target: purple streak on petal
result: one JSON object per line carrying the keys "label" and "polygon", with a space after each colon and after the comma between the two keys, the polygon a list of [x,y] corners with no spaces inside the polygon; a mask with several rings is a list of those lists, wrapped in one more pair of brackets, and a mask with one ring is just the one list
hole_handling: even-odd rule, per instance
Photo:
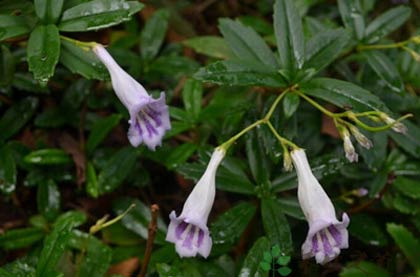
{"label": "purple streak on petal", "polygon": [[195,232],[196,226],[192,225],[186,237],[183,242],[182,246],[183,246],[189,249],[192,249],[193,240]]}
{"label": "purple streak on petal", "polygon": [[183,221],[184,222],[179,223],[179,224],[176,228],[175,232],[176,236],[177,239],[181,239],[181,237],[188,225],[188,223],[187,223]]}
{"label": "purple streak on petal", "polygon": [[319,251],[318,238],[317,234],[315,234],[312,238],[312,253],[314,254],[318,252]]}
{"label": "purple streak on petal", "polygon": [[334,253],[333,252],[328,238],[326,234],[325,230],[321,230],[320,233],[323,245],[324,250],[323,252],[327,255],[329,256]]}
{"label": "purple streak on petal", "polygon": [[143,134],[141,127],[140,122],[139,124],[138,118],[136,118],[135,122],[135,126],[134,124],[136,130],[137,130],[140,136],[142,136],[142,132]]}
{"label": "purple streak on petal", "polygon": [[204,231],[200,229],[199,230],[198,234],[197,247],[200,247],[202,244],[204,237]]}
{"label": "purple streak on petal", "polygon": [[151,135],[158,135],[158,133],[154,126],[152,125],[146,117],[145,115],[143,118],[142,118],[146,128],[148,132],[149,138],[153,136]]}
{"label": "purple streak on petal", "polygon": [[342,242],[342,238],[341,234],[334,225],[330,225],[328,228],[328,230],[334,239],[335,241],[337,246],[340,246]]}
{"label": "purple streak on petal", "polygon": [[153,108],[149,107],[148,106],[148,110],[144,112],[148,115],[148,116],[154,120],[156,124],[156,127],[160,127],[162,124],[162,122],[160,118],[161,114],[162,113],[155,111]]}

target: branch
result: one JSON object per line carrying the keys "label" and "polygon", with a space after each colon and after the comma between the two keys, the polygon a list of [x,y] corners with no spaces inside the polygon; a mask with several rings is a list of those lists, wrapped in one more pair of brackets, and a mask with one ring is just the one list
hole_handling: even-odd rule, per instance
{"label": "branch", "polygon": [[148,232],[148,240],[147,240],[145,253],[142,265],[141,271],[138,276],[139,277],[143,277],[146,275],[147,271],[148,263],[149,263],[152,252],[153,244],[157,229],[157,219],[159,208],[160,207],[156,204],[152,204],[150,208],[151,212],[151,222],[149,223]]}

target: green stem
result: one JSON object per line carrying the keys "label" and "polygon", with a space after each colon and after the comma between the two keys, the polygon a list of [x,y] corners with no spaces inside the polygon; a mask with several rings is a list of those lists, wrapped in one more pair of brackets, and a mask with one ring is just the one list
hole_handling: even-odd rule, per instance
{"label": "green stem", "polygon": [[136,206],[135,204],[131,204],[127,209],[127,210],[113,219],[108,221],[105,220],[107,220],[107,216],[104,217],[98,220],[95,225],[91,227],[89,233],[92,234],[93,234],[104,228],[105,228],[115,223],[124,217],[130,210]]}
{"label": "green stem", "polygon": [[271,123],[272,122],[268,121],[266,123],[274,135],[279,141],[282,144],[283,150],[287,150],[288,149],[284,147],[287,145],[293,148],[294,149],[301,149],[297,145],[281,136],[278,133],[274,127]]}
{"label": "green stem", "polygon": [[356,124],[357,125],[365,129],[366,130],[374,132],[383,131],[391,128],[397,123],[407,118],[412,116],[412,114],[407,114],[397,119],[392,123],[385,125],[376,127],[372,127],[368,125],[367,125],[361,121],[356,117],[351,117],[351,118]]}
{"label": "green stem", "polygon": [[265,116],[264,115],[264,119],[268,121],[271,117],[277,107],[278,104],[281,100],[290,90],[291,89],[286,89],[277,97],[271,106],[269,110]]}
{"label": "green stem", "polygon": [[84,42],[77,40],[61,35],[59,36],[64,40],[68,41],[78,46],[84,50],[87,51],[91,50],[97,43],[95,42]]}
{"label": "green stem", "polygon": [[402,47],[407,44],[410,40],[405,40],[407,41],[403,41],[396,43],[391,44],[375,45],[361,45],[357,46],[357,50],[360,51],[366,50],[383,49],[398,48]]}
{"label": "green stem", "polygon": [[332,112],[329,111],[323,107],[315,101],[309,97],[307,96],[303,93],[299,91],[296,91],[296,92],[299,96],[303,98],[312,105],[323,113],[330,117],[335,118],[339,116],[342,116],[342,114],[336,114]]}

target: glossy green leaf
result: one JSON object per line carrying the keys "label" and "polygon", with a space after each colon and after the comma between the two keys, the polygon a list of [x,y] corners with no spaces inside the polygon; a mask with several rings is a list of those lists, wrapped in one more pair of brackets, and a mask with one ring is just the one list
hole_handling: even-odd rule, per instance
{"label": "glossy green leaf", "polygon": [[295,2],[291,0],[277,0],[274,5],[274,27],[276,39],[280,60],[281,68],[289,71],[293,76],[297,71],[303,67],[305,58],[305,45],[301,20],[300,16],[295,6]]}
{"label": "glossy green leaf", "polygon": [[78,226],[86,220],[85,214],[78,212],[67,212],[59,217],[54,224],[52,232],[45,238],[44,243],[42,250],[40,254],[39,260],[37,265],[36,276],[39,277],[49,276],[54,269],[57,263],[63,254],[68,241],[70,237],[70,233],[73,228]]}
{"label": "glossy green leaf", "polygon": [[342,51],[344,47],[349,43],[350,37],[349,33],[345,30],[341,29],[337,29],[335,30],[329,30],[318,33],[310,39],[306,45],[305,60],[305,68],[314,68],[318,71],[329,65],[331,63],[337,58]]}
{"label": "glossy green leaf", "polygon": [[394,63],[385,55],[381,52],[377,51],[365,51],[364,55],[367,59],[368,62],[371,67],[386,85],[392,90],[396,92],[401,93],[404,89],[403,82],[401,77]]}
{"label": "glossy green leaf", "polygon": [[119,187],[129,174],[133,168],[136,162],[137,156],[137,151],[131,147],[127,147],[121,149],[108,160],[105,165],[100,172],[98,176],[98,180],[99,194],[107,193],[112,191]]}
{"label": "glossy green leaf", "polygon": [[178,167],[182,163],[186,162],[187,159],[191,157],[196,150],[197,149],[197,145],[192,143],[185,143],[181,145],[172,150],[166,157],[164,162],[166,166],[170,169],[174,169]]}
{"label": "glossy green leaf", "polygon": [[[151,214],[150,207],[144,204],[137,199],[129,198],[120,198],[113,204],[113,208],[116,213],[119,214],[123,213],[131,204],[135,204],[134,208],[130,210],[130,212],[123,217],[121,221],[122,225],[129,230],[135,233],[147,241],[148,235],[148,227],[151,220]],[[167,228],[164,222],[159,215],[157,222],[157,230],[155,239],[155,243],[161,244],[164,243],[166,234]]]}
{"label": "glossy green leaf", "polygon": [[381,14],[376,18],[367,26],[366,31],[366,36],[365,41],[370,44],[376,42],[401,26],[410,17],[411,13],[411,8],[401,5],[391,9],[386,12]]}
{"label": "glossy green leaf", "polygon": [[23,228],[10,230],[0,236],[0,247],[7,250],[23,248],[28,247],[35,243],[43,238],[45,234],[43,230],[38,228],[28,227],[30,228]]}
{"label": "glossy green leaf", "polygon": [[285,87],[286,85],[282,77],[277,72],[259,64],[246,63],[242,61],[220,61],[211,64],[206,67],[200,69],[194,76],[195,79],[216,84],[233,86],[237,85],[242,86],[248,86],[252,85],[274,87]]}
{"label": "glossy green leaf", "polygon": [[411,265],[416,271],[420,271],[420,253],[419,251],[420,247],[420,243],[419,239],[414,237],[413,234],[402,225],[398,225],[393,223],[387,223],[387,230],[404,254],[407,259]]}
{"label": "glossy green leaf", "polygon": [[295,113],[299,106],[300,102],[300,98],[297,94],[293,93],[287,93],[282,102],[284,114],[286,118],[289,118]]}
{"label": "glossy green leaf", "polygon": [[234,207],[225,212],[216,219],[210,226],[213,242],[216,244],[222,244],[235,242],[242,234],[254,216],[256,211],[256,207],[250,203],[244,202],[234,206]]}
{"label": "glossy green leaf", "polygon": [[33,151],[24,157],[24,161],[29,164],[46,165],[68,164],[72,162],[72,160],[68,154],[64,151],[60,149],[40,149],[42,150],[37,150]]}
{"label": "glossy green leaf", "polygon": [[57,185],[54,181],[50,180],[45,183],[38,185],[37,196],[37,202],[38,210],[47,220],[51,220],[55,219],[58,215],[60,210],[61,198],[60,192],[58,189]]}
{"label": "glossy green leaf", "polygon": [[185,109],[191,118],[194,120],[198,119],[198,117],[201,111],[203,88],[200,82],[192,79],[188,79],[185,83],[183,88],[182,95],[183,102]]}
{"label": "glossy green leaf", "polygon": [[193,49],[198,53],[212,57],[222,59],[226,59],[232,57],[233,55],[232,51],[229,48],[226,42],[223,38],[215,36],[198,36],[182,41],[182,44]]}
{"label": "glossy green leaf", "polygon": [[0,41],[19,36],[29,33],[30,29],[25,20],[23,16],[3,15],[4,14],[0,15]]}
{"label": "glossy green leaf", "polygon": [[169,15],[170,15],[168,10],[158,10],[147,20],[145,25],[140,35],[140,52],[143,59],[147,60],[151,60],[156,57],[165,37],[168,25]]}
{"label": "glossy green leaf", "polygon": [[8,145],[4,145],[4,146],[0,148],[0,191],[5,194],[9,194],[13,192],[16,187],[17,171],[16,166],[16,162],[14,157],[12,151]]}
{"label": "glossy green leaf", "polygon": [[277,199],[277,205],[281,211],[283,213],[289,216],[293,217],[297,219],[303,220],[306,218],[305,217],[300,207],[300,205],[297,199],[297,198],[292,197],[288,197],[286,198],[281,198]]}
{"label": "glossy green leaf", "polygon": [[[366,214],[355,214],[351,216],[351,223],[348,228],[351,235],[355,237],[364,243],[370,245],[380,247],[386,246],[388,244],[388,240],[386,235],[383,230],[385,229],[380,225],[375,219],[370,216]],[[366,224],[367,221],[370,224]]]}
{"label": "glossy green leaf", "polygon": [[0,48],[0,88],[3,87],[8,87],[12,82],[14,78],[16,64],[15,63],[15,59],[13,55],[9,49],[6,45],[1,45]]}
{"label": "glossy green leaf", "polygon": [[106,137],[109,133],[120,121],[122,117],[120,114],[114,114],[104,118],[101,118],[95,122],[94,123],[91,129],[86,145],[86,151],[90,154],[94,153],[93,152],[96,148]]}
{"label": "glossy green leaf", "polygon": [[265,237],[261,237],[257,239],[252,247],[249,251],[244,261],[241,269],[238,275],[239,277],[258,276],[267,276],[268,273],[264,272],[264,270],[260,267],[260,263],[262,260],[264,252],[270,250],[270,244],[269,240]]}
{"label": "glossy green leaf", "polygon": [[355,34],[357,39],[360,40],[365,36],[365,20],[363,14],[361,5],[358,0],[339,0],[338,5],[341,17],[346,28],[352,30]]}
{"label": "glossy green leaf", "polygon": [[371,169],[376,172],[380,170],[386,161],[387,154],[388,138],[386,132],[379,132],[371,133],[362,131],[364,134],[369,136],[372,142],[374,147],[367,149],[359,146],[357,152],[362,156],[364,161],[368,166]]}
{"label": "glossy green leaf", "polygon": [[67,32],[83,32],[97,30],[109,27],[131,19],[131,16],[141,10],[145,6],[141,3],[136,1],[114,0],[96,0],[80,4],[64,11],[59,26],[59,30]]}
{"label": "glossy green leaf", "polygon": [[86,168],[86,190],[87,194],[94,198],[97,198],[99,195],[99,188],[97,179],[97,175],[94,167],[92,163],[90,162],[88,162]]}
{"label": "glossy green leaf", "polygon": [[237,58],[242,61],[248,61],[254,63],[259,63],[274,69],[278,67],[274,54],[262,38],[251,28],[245,26],[239,22],[225,18],[219,20],[219,28],[228,45]]}
{"label": "glossy green leaf", "polygon": [[251,170],[252,175],[258,186],[259,185],[265,185],[269,183],[270,175],[271,171],[270,164],[265,154],[263,142],[259,136],[258,132],[253,130],[247,133],[246,146],[246,153],[248,161],[249,166]]}
{"label": "glossy green leaf", "polygon": [[376,277],[391,277],[391,274],[389,273],[383,268],[373,263],[365,261],[360,261],[358,262],[353,262],[346,265],[340,273],[339,276],[342,277],[359,277],[363,276]]}
{"label": "glossy green leaf", "polygon": [[420,199],[420,184],[418,180],[413,179],[400,176],[398,176],[393,183],[393,187],[394,187],[403,194],[407,196],[408,197],[415,199]]}
{"label": "glossy green leaf", "polygon": [[285,216],[282,212],[281,207],[276,200],[272,199],[262,199],[261,206],[261,213],[263,222],[264,230],[272,245],[279,245],[281,251],[287,255],[291,254],[293,251],[293,246],[291,232],[289,224]]}
{"label": "glossy green leaf", "polygon": [[55,71],[55,67],[58,61],[60,54],[60,42],[59,31],[55,25],[49,24],[51,25],[38,25],[31,33],[28,41],[27,52],[27,57],[30,71],[34,73],[34,78],[38,80],[41,84],[45,85],[49,78],[53,76]]}
{"label": "glossy green leaf", "polygon": [[386,184],[386,183],[388,180],[388,171],[386,170],[379,170],[375,175],[373,179],[370,183],[369,193],[369,197],[374,198],[378,195],[379,192],[383,189]]}
{"label": "glossy green leaf", "polygon": [[404,134],[397,133],[393,131],[388,132],[392,139],[403,149],[408,153],[413,156],[419,159],[420,155],[420,139],[419,141],[420,133],[420,127],[419,127],[415,124],[411,123],[411,122],[407,120],[402,122],[406,125],[408,131]]}
{"label": "glossy green leaf", "polygon": [[35,11],[38,17],[45,23],[49,23],[53,24],[57,21],[61,14],[62,9],[64,0],[35,0],[34,3],[35,7]]}
{"label": "glossy green leaf", "polygon": [[93,79],[104,80],[109,78],[108,72],[104,66],[92,51],[88,51],[82,48],[70,41],[66,39],[62,39],[61,42],[62,47],[61,48],[60,62],[72,72],[79,74],[88,79]]}
{"label": "glossy green leaf", "polygon": [[11,137],[17,133],[29,120],[32,116],[36,109],[38,105],[38,99],[33,97],[28,97],[23,99],[16,103],[6,111],[0,119],[0,142],[5,140]]}
{"label": "glossy green leaf", "polygon": [[351,109],[352,111],[359,112],[374,110],[379,110],[385,112],[389,112],[389,110],[381,100],[377,96],[366,90],[352,83],[330,78],[317,78],[301,85],[301,89],[306,94],[324,100],[344,109]]}

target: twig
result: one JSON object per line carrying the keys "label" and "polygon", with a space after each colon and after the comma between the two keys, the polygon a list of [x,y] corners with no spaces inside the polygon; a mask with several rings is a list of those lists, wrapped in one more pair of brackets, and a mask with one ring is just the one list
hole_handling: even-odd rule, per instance
{"label": "twig", "polygon": [[154,239],[156,234],[157,228],[157,219],[159,208],[160,207],[156,204],[152,204],[150,208],[151,212],[151,222],[149,223],[148,232],[148,239],[146,244],[146,248],[144,258],[142,264],[141,272],[139,273],[138,277],[143,277],[146,275],[147,271],[148,263],[149,263],[152,251]]}

